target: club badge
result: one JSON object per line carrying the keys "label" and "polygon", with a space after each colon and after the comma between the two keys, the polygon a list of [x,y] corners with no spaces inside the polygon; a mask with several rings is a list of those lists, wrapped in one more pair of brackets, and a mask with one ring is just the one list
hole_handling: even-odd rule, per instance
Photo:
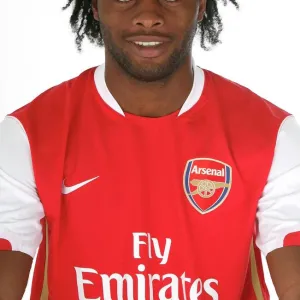
{"label": "club badge", "polygon": [[183,180],[184,190],[189,201],[192,205],[199,213],[204,214],[211,212],[221,205],[229,194],[232,182],[232,167],[221,161],[209,158],[196,158],[188,161],[185,170]]}

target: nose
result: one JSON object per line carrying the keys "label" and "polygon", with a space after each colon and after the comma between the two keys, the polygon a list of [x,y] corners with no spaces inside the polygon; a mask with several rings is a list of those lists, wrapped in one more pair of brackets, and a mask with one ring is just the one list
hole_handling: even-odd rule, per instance
{"label": "nose", "polygon": [[142,27],[146,29],[158,28],[164,25],[164,21],[163,17],[161,13],[162,8],[159,4],[157,0],[141,0],[139,4],[139,11],[135,18],[133,20],[133,25],[135,26]]}

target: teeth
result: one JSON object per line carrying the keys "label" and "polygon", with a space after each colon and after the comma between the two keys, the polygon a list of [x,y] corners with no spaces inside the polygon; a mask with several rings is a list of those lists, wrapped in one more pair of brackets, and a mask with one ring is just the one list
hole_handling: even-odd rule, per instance
{"label": "teeth", "polygon": [[136,41],[138,42],[133,42],[136,44],[142,46],[149,47],[149,46],[151,47],[156,46],[162,44],[162,42],[142,42]]}

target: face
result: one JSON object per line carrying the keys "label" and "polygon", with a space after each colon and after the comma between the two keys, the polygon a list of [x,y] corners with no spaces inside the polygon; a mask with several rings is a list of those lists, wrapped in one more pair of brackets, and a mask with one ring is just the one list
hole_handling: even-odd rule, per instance
{"label": "face", "polygon": [[198,21],[202,20],[205,9],[206,0],[93,0],[93,8],[94,18],[100,22],[101,31],[104,41],[106,54],[116,61],[119,66],[130,76],[140,81],[152,82],[161,80],[171,75],[184,63],[191,54],[193,40],[196,33]]}

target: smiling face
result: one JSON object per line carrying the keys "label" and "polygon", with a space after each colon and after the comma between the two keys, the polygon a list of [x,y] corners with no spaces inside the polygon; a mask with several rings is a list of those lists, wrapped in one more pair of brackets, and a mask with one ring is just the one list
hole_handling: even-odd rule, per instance
{"label": "smiling face", "polygon": [[191,54],[192,43],[197,29],[197,22],[202,19],[205,8],[206,0],[93,0],[93,8],[94,18],[100,22],[100,26],[104,41],[106,51],[106,55],[110,55],[118,64],[122,69],[137,80],[150,82],[160,80],[170,75],[178,69],[186,60]]}

